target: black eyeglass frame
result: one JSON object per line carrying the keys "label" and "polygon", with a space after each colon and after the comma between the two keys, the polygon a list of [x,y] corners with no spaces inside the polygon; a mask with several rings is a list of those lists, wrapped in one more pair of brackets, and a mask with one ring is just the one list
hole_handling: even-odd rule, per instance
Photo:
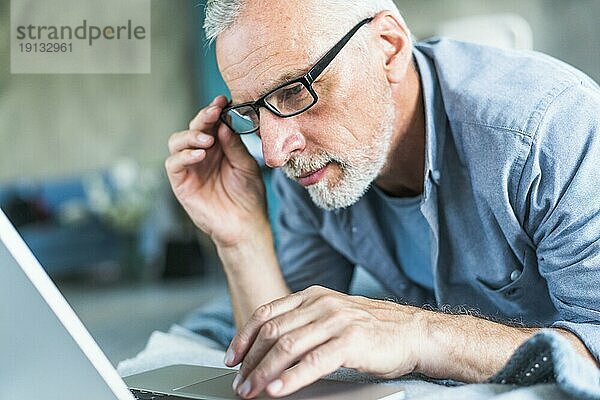
{"label": "black eyeglass frame", "polygon": [[[220,120],[224,123],[236,134],[251,134],[257,132],[260,128],[260,121],[257,127],[250,131],[242,132],[236,132],[227,119],[227,113],[233,110],[240,108],[251,107],[259,117],[259,110],[262,106],[275,115],[281,118],[290,118],[305,112],[316,104],[319,98],[312,86],[317,79],[331,63],[343,48],[361,27],[371,22],[375,18],[371,17],[363,20],[356,25],[332,48],[318,61],[314,65],[307,73],[300,77],[284,83],[278,86],[261,97],[258,100],[225,107],[220,114]],[[283,114],[276,109],[265,100],[274,93],[283,88],[296,83],[301,83],[313,97],[313,101],[302,109],[290,114]]]}

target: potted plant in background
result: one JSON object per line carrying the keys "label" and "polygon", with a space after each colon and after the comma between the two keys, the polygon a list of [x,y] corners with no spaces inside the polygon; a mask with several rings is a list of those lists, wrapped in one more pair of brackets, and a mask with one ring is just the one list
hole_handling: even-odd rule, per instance
{"label": "potted plant in background", "polygon": [[141,229],[155,205],[157,192],[160,185],[160,174],[154,170],[141,168],[136,162],[130,159],[121,159],[106,174],[98,173],[91,174],[85,178],[85,187],[90,209],[96,215],[119,235],[121,246],[121,255],[120,266],[124,277],[129,280],[139,280],[145,277],[147,264],[140,244]]}

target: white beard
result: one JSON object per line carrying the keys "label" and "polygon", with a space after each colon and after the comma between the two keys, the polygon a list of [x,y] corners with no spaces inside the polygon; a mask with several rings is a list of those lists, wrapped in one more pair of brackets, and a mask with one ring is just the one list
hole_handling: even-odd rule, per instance
{"label": "white beard", "polygon": [[326,210],[332,210],[349,207],[356,203],[367,191],[372,183],[380,173],[385,165],[391,144],[395,115],[394,104],[391,100],[391,93],[388,98],[384,98],[385,108],[381,120],[379,140],[366,146],[349,159],[342,159],[336,155],[324,153],[308,158],[297,157],[289,160],[282,168],[285,174],[291,179],[296,180],[303,173],[320,169],[330,162],[338,165],[341,171],[340,180],[330,185],[327,179],[321,179],[318,183],[306,187],[313,202],[319,207]]}

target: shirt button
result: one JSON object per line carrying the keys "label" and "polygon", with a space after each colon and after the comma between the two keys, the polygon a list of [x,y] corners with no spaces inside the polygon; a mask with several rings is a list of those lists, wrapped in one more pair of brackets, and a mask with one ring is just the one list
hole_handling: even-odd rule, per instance
{"label": "shirt button", "polygon": [[433,181],[437,184],[439,183],[441,176],[441,174],[439,170],[431,170],[431,177]]}
{"label": "shirt button", "polygon": [[356,233],[358,230],[354,225],[351,229],[352,233]]}
{"label": "shirt button", "polygon": [[515,281],[520,277],[521,273],[521,271],[517,270],[513,270],[510,276],[511,281]]}

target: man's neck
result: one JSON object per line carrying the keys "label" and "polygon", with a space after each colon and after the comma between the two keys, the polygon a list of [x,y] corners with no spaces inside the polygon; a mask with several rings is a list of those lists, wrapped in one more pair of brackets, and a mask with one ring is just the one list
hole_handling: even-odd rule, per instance
{"label": "man's neck", "polygon": [[375,182],[378,187],[388,194],[395,197],[411,197],[423,193],[423,186],[425,162],[425,116],[420,77],[417,69],[413,64],[408,70],[406,78],[401,85],[395,85],[392,90],[396,108],[396,116],[394,130],[386,164]]}

